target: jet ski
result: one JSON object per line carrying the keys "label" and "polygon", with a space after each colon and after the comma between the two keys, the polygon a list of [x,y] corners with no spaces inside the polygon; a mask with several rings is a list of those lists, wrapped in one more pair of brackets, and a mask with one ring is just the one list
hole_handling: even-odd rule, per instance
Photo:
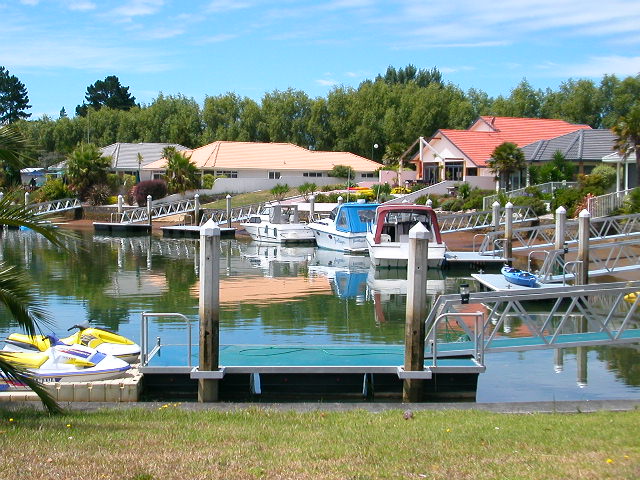
{"label": "jet ski", "polygon": [[[55,340],[67,345],[84,345],[95,349],[99,352],[117,357],[130,363],[137,363],[140,353],[140,346],[125,337],[101,328],[91,327],[86,323],[75,325],[67,330],[70,331],[77,328],[77,332],[67,337]],[[32,336],[13,332],[5,341],[4,351],[44,352],[51,347],[50,336],[40,335]]]}
{"label": "jet ski", "polygon": [[105,380],[121,377],[132,366],[125,361],[83,345],[66,345],[50,337],[49,342],[53,345],[44,351],[33,352],[23,351],[10,351],[4,350],[0,351],[0,358],[17,367],[24,369],[27,375],[44,383],[59,382],[85,382]]}

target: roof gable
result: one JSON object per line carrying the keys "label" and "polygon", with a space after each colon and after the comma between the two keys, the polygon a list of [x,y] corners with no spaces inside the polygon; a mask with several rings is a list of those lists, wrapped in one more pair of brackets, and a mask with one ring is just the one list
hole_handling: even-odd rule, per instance
{"label": "roof gable", "polygon": [[592,130],[580,130],[546,140],[541,140],[525,146],[523,148],[526,160],[534,162],[539,161],[548,161],[552,159],[556,151],[560,151],[567,160],[590,160],[599,161],[605,156],[614,152],[614,147],[616,136],[609,129],[594,129]]}

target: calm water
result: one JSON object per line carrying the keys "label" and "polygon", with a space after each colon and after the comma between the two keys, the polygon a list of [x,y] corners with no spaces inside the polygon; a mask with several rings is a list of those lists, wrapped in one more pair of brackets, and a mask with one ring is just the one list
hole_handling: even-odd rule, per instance
{"label": "calm water", "polygon": [[[366,256],[349,256],[310,247],[261,246],[246,239],[222,240],[220,265],[221,277],[221,343],[264,344],[313,344],[386,343],[399,344],[403,343],[406,288],[403,270],[374,272]],[[52,246],[33,232],[5,231],[0,244],[0,256],[5,262],[22,266],[32,277],[38,296],[51,314],[51,324],[42,329],[62,335],[74,324],[87,320],[96,325],[113,330],[140,342],[140,312],[180,312],[198,323],[198,240],[108,236],[81,233],[80,241],[71,244],[73,254]],[[640,399],[640,349],[634,345],[630,347],[604,347],[564,350],[561,358],[551,350],[486,355],[487,372],[480,375],[477,402],[553,400]],[[460,283],[473,283],[469,270],[429,271],[428,290],[432,299],[439,293],[456,293]],[[187,337],[185,324],[169,319],[155,320],[150,329],[151,338],[161,337],[163,343],[185,343]],[[4,315],[0,320],[0,337],[17,329]]]}

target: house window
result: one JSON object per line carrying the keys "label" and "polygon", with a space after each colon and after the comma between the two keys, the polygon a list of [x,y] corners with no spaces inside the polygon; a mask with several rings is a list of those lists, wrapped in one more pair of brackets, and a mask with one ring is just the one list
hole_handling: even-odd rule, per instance
{"label": "house window", "polygon": [[238,178],[238,173],[237,171],[217,170],[213,172],[215,176],[218,176],[230,178]]}
{"label": "house window", "polygon": [[467,176],[477,176],[478,174],[478,169],[474,167],[470,168],[467,168],[466,171]]}
{"label": "house window", "polygon": [[152,177],[154,181],[155,180],[163,179],[165,175],[161,172],[154,172]]}
{"label": "house window", "polygon": [[303,177],[321,177],[323,176],[322,172],[303,172]]}
{"label": "house window", "polygon": [[273,171],[269,171],[271,172],[268,172],[268,178],[271,179],[279,179],[281,175],[280,172]]}
{"label": "house window", "polygon": [[362,178],[376,178],[376,173],[372,172],[361,173]]}

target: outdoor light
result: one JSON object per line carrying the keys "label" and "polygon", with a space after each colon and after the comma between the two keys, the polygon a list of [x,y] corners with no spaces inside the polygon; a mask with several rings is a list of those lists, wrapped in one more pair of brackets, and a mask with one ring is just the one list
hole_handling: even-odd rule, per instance
{"label": "outdoor light", "polygon": [[461,299],[461,303],[464,304],[468,304],[469,302],[470,294],[469,285],[465,283],[464,284],[460,284],[459,289],[459,291]]}

